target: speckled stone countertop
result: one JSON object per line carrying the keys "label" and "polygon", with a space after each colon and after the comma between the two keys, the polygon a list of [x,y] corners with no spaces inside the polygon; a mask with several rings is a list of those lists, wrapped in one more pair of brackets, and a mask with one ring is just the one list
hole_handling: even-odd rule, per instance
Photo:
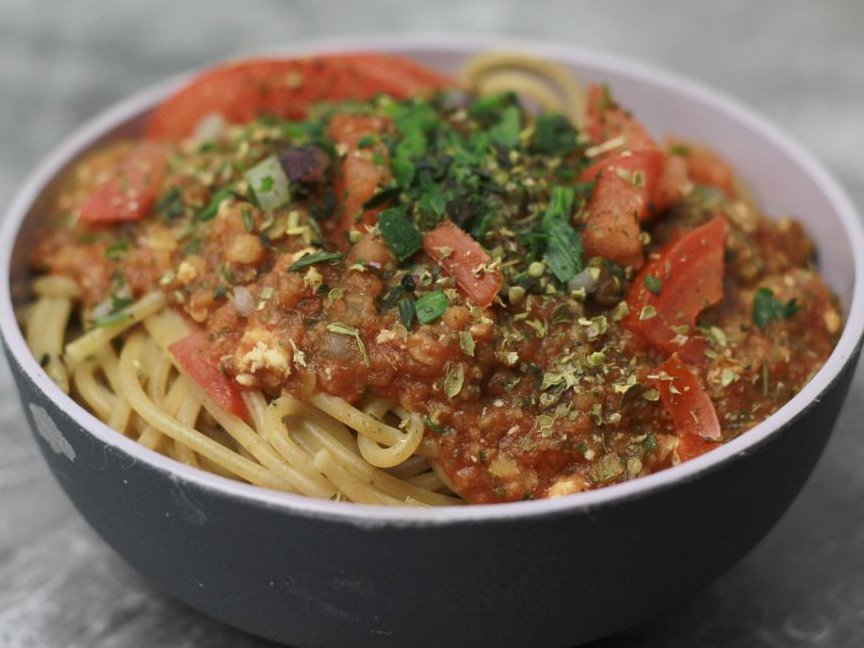
{"label": "speckled stone countertop", "polygon": [[[858,0],[695,3],[685,0],[654,2],[493,1],[481,0],[299,2],[254,0],[238,3],[157,0],[132,4],[97,0],[0,0],[0,206],[5,207],[26,174],[61,137],[105,106],[154,81],[238,53],[324,36],[416,30],[476,31],[552,40],[620,54],[696,77],[743,100],[791,133],[828,166],[860,206],[864,204],[864,37],[864,4]],[[0,361],[0,648],[260,647],[272,645],[205,617],[157,591],[113,553],[84,523],[48,472],[27,429],[5,361]],[[770,535],[737,566],[702,593],[646,623],[594,644],[593,648],[632,647],[772,648],[805,647],[860,648],[864,641],[864,369],[860,366],[832,441],[800,497]]]}

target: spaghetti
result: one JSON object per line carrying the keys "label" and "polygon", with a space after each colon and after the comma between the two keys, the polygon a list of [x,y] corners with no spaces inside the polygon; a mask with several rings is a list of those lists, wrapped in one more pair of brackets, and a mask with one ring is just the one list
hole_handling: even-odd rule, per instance
{"label": "spaghetti", "polygon": [[[659,146],[600,86],[585,91],[572,75],[548,62],[507,52],[469,60],[460,78],[471,94],[451,91],[454,81],[401,59],[370,54],[297,61],[252,61],[210,71],[155,110],[145,140],[96,152],[79,163],[55,207],[55,221],[35,251],[34,301],[20,313],[30,348],[54,381],[114,429],[179,462],[266,488],[368,504],[436,506],[565,495],[654,472],[709,450],[763,419],[799,389],[831,351],[841,323],[836,301],[809,265],[812,247],[794,222],[770,223],[741,195],[726,167],[712,152],[691,145],[686,154]],[[695,424],[680,417],[681,408],[706,413]],[[543,109],[535,115],[524,111],[517,96]],[[675,283],[685,276],[696,297]],[[695,268],[680,258],[710,259]],[[771,247],[788,251],[767,261]],[[735,259],[723,268],[723,249]]]}

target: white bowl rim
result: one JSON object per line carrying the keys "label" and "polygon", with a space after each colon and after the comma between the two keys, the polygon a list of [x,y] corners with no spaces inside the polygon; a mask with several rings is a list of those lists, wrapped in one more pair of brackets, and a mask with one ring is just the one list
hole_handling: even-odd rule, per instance
{"label": "white bowl rim", "polygon": [[842,337],[826,363],[802,391],[761,424],[711,452],[667,470],[592,491],[561,498],[499,504],[426,508],[388,507],[321,500],[257,487],[193,468],[146,448],[113,430],[65,394],[51,381],[29,350],[15,318],[10,291],[10,275],[13,247],[23,219],[43,187],[72,159],[96,139],[151,106],[190,79],[195,70],[150,87],[116,103],[86,122],[49,152],[25,180],[6,213],[0,231],[0,329],[15,360],[32,383],[94,437],[175,480],[254,504],[310,517],[332,519],[362,528],[441,525],[490,522],[563,515],[588,514],[601,507],[618,504],[692,481],[736,458],[748,455],[804,413],[839,376],[864,336],[864,227],[848,195],[819,162],[787,134],[738,101],[696,80],[624,58],[578,47],[500,36],[459,33],[418,32],[318,39],[283,48],[273,48],[248,54],[293,56],[340,51],[372,51],[393,52],[421,48],[429,51],[471,53],[494,49],[522,51],[596,67],[649,82],[658,87],[670,88],[717,108],[756,131],[804,169],[832,205],[849,239],[854,261],[854,287]]}

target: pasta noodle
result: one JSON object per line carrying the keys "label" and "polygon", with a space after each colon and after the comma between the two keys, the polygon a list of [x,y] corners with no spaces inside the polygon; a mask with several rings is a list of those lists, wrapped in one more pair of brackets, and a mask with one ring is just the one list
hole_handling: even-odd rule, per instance
{"label": "pasta noodle", "polygon": [[[346,498],[352,501],[375,504],[441,505],[462,503],[458,498],[440,492],[444,487],[425,458],[417,457],[403,478],[381,469],[401,465],[410,459],[422,439],[423,423],[400,409],[405,432],[379,420],[392,411],[392,404],[376,400],[364,412],[335,397],[312,397],[307,404],[287,394],[269,403],[260,391],[245,394],[251,417],[250,425],[222,409],[199,386],[187,377],[167,348],[187,333],[185,321],[166,305],[160,293],[149,294],[128,308],[129,319],[107,330],[98,328],[62,345],[77,293],[66,282],[41,279],[33,286],[38,296],[24,323],[32,350],[51,354],[55,361],[52,377],[67,375],[63,358],[72,363],[71,382],[74,394],[107,424],[149,448],[159,450],[188,465],[202,467],[264,487],[322,498]],[[52,327],[39,326],[48,312],[54,317]],[[119,358],[114,348],[119,339]]]}

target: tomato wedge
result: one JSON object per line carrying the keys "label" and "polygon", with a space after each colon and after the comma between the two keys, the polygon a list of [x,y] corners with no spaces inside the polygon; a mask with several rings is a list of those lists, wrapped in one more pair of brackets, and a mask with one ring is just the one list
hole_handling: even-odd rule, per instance
{"label": "tomato wedge", "polygon": [[218,358],[214,357],[212,344],[203,330],[194,332],[172,344],[169,349],[185,372],[208,393],[211,398],[224,409],[242,419],[249,419],[249,414],[240,387],[224,373],[220,370]]}
{"label": "tomato wedge", "polygon": [[620,136],[624,137],[624,147],[630,150],[649,149],[657,149],[656,143],[641,124],[627,111],[618,106],[610,96],[608,87],[600,85],[590,85],[587,91],[586,126],[588,137],[595,144],[599,144]]}
{"label": "tomato wedge", "polygon": [[230,123],[244,123],[266,114],[289,119],[303,119],[311,105],[322,101],[367,100],[380,93],[402,98],[457,85],[451,78],[406,59],[391,55],[375,54],[347,54],[297,59],[253,59],[224,65],[205,71],[155,109],[145,132],[148,138],[174,141],[193,135],[202,117],[217,113]]}
{"label": "tomato wedge", "polygon": [[[696,362],[701,358],[704,347],[690,337],[698,314],[705,308],[720,301],[723,295],[723,268],[726,231],[726,219],[718,215],[710,221],[692,230],[670,244],[648,262],[634,280],[627,295],[629,313],[621,322],[626,328],[641,336],[658,348],[669,353],[678,352],[689,362]],[[680,336],[688,336],[690,344],[681,345]]]}
{"label": "tomato wedge", "polygon": [[696,184],[711,186],[720,190],[730,197],[737,197],[737,192],[735,175],[728,163],[716,153],[708,148],[694,143],[682,140],[670,139],[667,144],[669,149],[682,151],[680,156],[686,165],[687,171],[690,178]]}
{"label": "tomato wedge", "polygon": [[[329,238],[342,249],[347,249],[347,240],[343,234],[358,225],[361,230],[377,222],[381,208],[364,210],[363,205],[375,194],[379,187],[387,184],[391,178],[388,149],[377,136],[386,130],[389,122],[379,117],[367,115],[338,114],[329,122],[328,135],[346,149],[341,166],[337,171],[334,186],[338,208],[336,219],[325,225],[336,228],[328,232]],[[361,139],[372,135],[375,142],[361,150],[358,145]]]}
{"label": "tomato wedge", "polygon": [[587,222],[582,235],[586,258],[600,256],[624,265],[642,266],[642,245],[640,227],[640,220],[648,215],[648,205],[662,169],[663,157],[653,149],[640,152],[622,154],[596,164],[583,171],[578,178],[582,181],[595,181],[595,186],[586,206]]}
{"label": "tomato wedge", "polygon": [[81,205],[79,218],[83,222],[91,224],[107,224],[119,222],[139,220],[150,212],[155,201],[165,173],[167,152],[162,144],[151,142],[142,142],[133,149],[118,167],[114,175]]}
{"label": "tomato wedge", "polygon": [[[663,190],[664,170],[667,157],[665,153],[656,149],[642,149],[635,151],[629,151],[606,158],[585,169],[578,178],[582,181],[596,181],[602,185],[601,176],[614,175],[625,184],[615,183],[623,193],[625,187],[633,197],[625,201],[630,207],[635,209],[640,220],[644,220],[653,214],[668,207]],[[611,182],[607,178],[606,183]]]}
{"label": "tomato wedge", "polygon": [[686,461],[716,447],[722,439],[720,424],[713,404],[703,388],[699,379],[677,354],[673,354],[657,367],[659,376],[653,380],[661,400],[671,417],[679,439],[679,443],[676,451],[681,461]]}
{"label": "tomato wedge", "polygon": [[439,264],[443,267],[446,273],[455,278],[456,282],[466,295],[479,306],[485,308],[491,305],[503,283],[501,272],[497,268],[488,266],[492,259],[480,244],[451,221],[445,221],[424,235],[422,245],[424,251]]}

